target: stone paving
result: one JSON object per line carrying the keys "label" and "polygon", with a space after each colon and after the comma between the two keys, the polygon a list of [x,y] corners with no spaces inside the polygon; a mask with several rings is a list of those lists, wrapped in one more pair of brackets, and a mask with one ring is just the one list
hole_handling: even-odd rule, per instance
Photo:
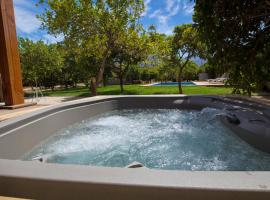
{"label": "stone paving", "polygon": [[[224,86],[224,83],[220,82],[215,82],[201,81],[192,81],[195,85],[200,86]],[[156,83],[145,84],[141,86],[153,86],[153,85],[161,82],[154,82]]]}
{"label": "stone paving", "polygon": [[25,101],[26,103],[37,102],[37,105],[11,110],[0,109],[0,122],[8,119],[12,118],[28,113],[45,108],[46,107],[62,103],[68,101],[79,99],[78,97],[43,97],[38,100],[37,101],[32,99],[25,99]]}

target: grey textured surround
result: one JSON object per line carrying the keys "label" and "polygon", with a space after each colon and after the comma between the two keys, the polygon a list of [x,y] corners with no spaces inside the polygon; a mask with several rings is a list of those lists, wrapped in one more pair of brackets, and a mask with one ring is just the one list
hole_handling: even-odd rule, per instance
{"label": "grey textured surround", "polygon": [[115,96],[83,99],[54,106],[11,120],[0,123],[0,196],[9,196],[39,199],[77,199],[81,198],[96,199],[265,199],[270,200],[270,172],[200,172],[153,170],[142,168],[138,169],[114,168],[66,165],[42,163],[34,161],[19,161],[22,156],[43,140],[54,134],[58,130],[69,125],[98,114],[117,109],[140,108],[167,108],[190,109],[201,109],[205,107],[211,107],[225,109],[230,115],[221,117],[223,122],[231,128],[240,137],[255,147],[270,153],[270,111],[268,106],[213,96],[161,96]]}

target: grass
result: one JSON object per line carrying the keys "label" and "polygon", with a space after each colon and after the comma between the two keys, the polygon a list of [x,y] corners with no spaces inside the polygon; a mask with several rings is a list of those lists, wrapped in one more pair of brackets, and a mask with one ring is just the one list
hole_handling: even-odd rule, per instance
{"label": "grass", "polygon": [[[176,86],[157,86],[145,87],[137,85],[125,85],[124,88],[124,93],[122,94],[129,95],[141,95],[162,94],[178,94],[178,87]],[[223,87],[217,87],[195,86],[184,86],[183,88],[184,94],[190,95],[199,94],[206,94],[204,95],[213,94],[223,95],[226,94],[231,94],[232,90],[231,88]],[[44,92],[45,97],[46,96],[64,96],[85,97],[90,96],[90,93],[88,88],[84,87],[78,87],[80,88],[61,89],[53,91],[48,91]],[[101,95],[121,95],[120,88],[117,84],[112,86],[100,87],[98,89],[98,94]]]}

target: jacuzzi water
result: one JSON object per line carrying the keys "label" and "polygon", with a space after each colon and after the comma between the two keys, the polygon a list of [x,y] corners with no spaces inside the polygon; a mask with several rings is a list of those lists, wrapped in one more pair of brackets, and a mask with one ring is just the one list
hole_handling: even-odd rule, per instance
{"label": "jacuzzi water", "polygon": [[270,154],[264,153],[252,147],[238,137],[221,123],[218,116],[223,111],[210,108],[206,108],[201,111],[191,111],[172,109],[149,109],[119,110],[106,113],[93,118],[88,119],[62,130],[47,140],[40,144],[23,158],[27,160],[31,160],[36,157],[43,156],[47,158],[46,162],[51,163],[73,164],[116,167],[124,167],[135,161],[139,162],[149,168],[153,168],[175,170],[261,170],[270,170]]}

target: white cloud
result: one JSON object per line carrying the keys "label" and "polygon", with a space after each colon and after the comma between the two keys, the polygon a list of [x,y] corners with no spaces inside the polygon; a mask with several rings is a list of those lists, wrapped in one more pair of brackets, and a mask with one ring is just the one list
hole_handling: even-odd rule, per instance
{"label": "white cloud", "polygon": [[171,35],[174,27],[173,26],[169,26],[168,20],[169,22],[169,16],[163,15],[159,15],[157,19],[158,21],[158,26],[157,28],[158,32],[163,33],[169,35]]}
{"label": "white cloud", "polygon": [[162,33],[169,34],[169,35],[172,34],[174,26],[170,25],[169,23],[171,18],[181,13],[185,15],[192,15],[194,11],[193,9],[194,5],[195,4],[191,1],[187,0],[166,0],[165,3],[166,3],[165,6],[167,6],[163,9],[158,9],[152,12],[148,17],[151,18],[155,18],[157,21],[157,30]]}
{"label": "white cloud", "polygon": [[192,1],[186,0],[166,0],[166,10],[169,14],[167,15],[174,16],[178,14],[178,13],[182,11],[184,14],[191,15],[193,12],[194,3]]}
{"label": "white cloud", "polygon": [[44,31],[40,31],[41,22],[36,17],[37,12],[36,14],[37,9],[33,0],[14,0],[14,3],[15,17],[17,29],[25,36],[29,38],[34,41],[42,40],[47,43],[56,43],[62,41],[63,41],[64,37],[63,35],[55,36],[48,34]]}
{"label": "white cloud", "polygon": [[166,3],[166,8],[167,12],[169,12],[173,9],[175,1],[174,3],[174,0],[167,0]]}
{"label": "white cloud", "polygon": [[170,16],[162,14],[162,10],[158,9],[159,10],[156,10],[148,16],[150,17],[148,18],[155,18],[157,20],[158,24],[157,23],[157,28],[159,32],[165,33],[167,34],[169,29],[170,29],[168,25],[168,21],[170,17]]}
{"label": "white cloud", "polygon": [[17,29],[26,34],[30,34],[36,31],[40,28],[41,23],[36,17],[36,15],[35,10],[37,9],[33,0],[14,0],[15,19],[16,21]]}
{"label": "white cloud", "polygon": [[46,43],[50,43],[48,44],[55,43],[63,41],[64,37],[63,35],[54,36],[49,34],[45,34],[44,36],[43,34],[43,41]]}
{"label": "white cloud", "polygon": [[158,10],[156,10],[148,16],[150,17],[148,18],[156,18],[162,14],[162,12],[159,8]]}
{"label": "white cloud", "polygon": [[169,26],[168,24],[164,24],[159,26],[158,27],[157,29],[159,33],[163,33],[167,35],[172,35],[174,27],[175,26]]}
{"label": "white cloud", "polygon": [[189,2],[188,4],[188,2],[184,2],[183,7],[184,12],[189,15],[192,14],[193,14],[194,10],[194,4]]}
{"label": "white cloud", "polygon": [[172,8],[169,14],[169,16],[174,16],[178,14],[180,9],[180,5],[178,2],[175,6],[175,7]]}
{"label": "white cloud", "polygon": [[156,12],[152,13],[152,17],[153,16],[157,19],[158,23],[157,26],[158,24],[157,28],[158,32],[168,34],[172,34],[172,31],[173,27],[171,27],[168,25],[168,21],[170,17],[171,16],[163,15],[157,10]]}
{"label": "white cloud", "polygon": [[168,23],[168,21],[169,17],[164,15],[160,15],[159,17],[158,15],[158,20],[160,24],[164,25]]}
{"label": "white cloud", "polygon": [[31,11],[28,11],[28,10],[18,6],[15,6],[15,15],[16,23],[17,27],[21,32],[29,34],[38,30],[41,24],[41,22],[36,18],[36,14]]}
{"label": "white cloud", "polygon": [[143,13],[142,12],[142,16],[146,16],[147,15],[149,10],[150,10],[149,4],[150,4],[152,0],[144,0],[145,9]]}
{"label": "white cloud", "polygon": [[177,13],[178,15],[178,13],[180,9],[180,0],[166,0],[166,11],[167,11],[169,16],[175,16]]}

